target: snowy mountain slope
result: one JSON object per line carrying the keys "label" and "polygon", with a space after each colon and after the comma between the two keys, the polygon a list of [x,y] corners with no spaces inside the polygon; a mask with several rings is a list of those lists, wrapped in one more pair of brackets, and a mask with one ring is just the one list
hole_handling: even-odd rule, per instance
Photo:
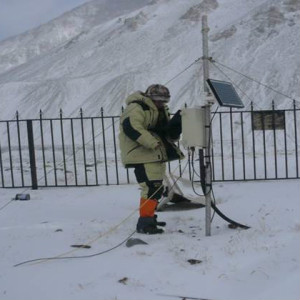
{"label": "snowy mountain slope", "polygon": [[93,27],[125,13],[143,6],[149,1],[147,0],[125,0],[121,1],[109,0],[95,0],[85,4],[66,13],[50,22],[47,23],[27,32],[8,39],[0,43],[0,73],[4,72],[28,61],[38,55],[46,53],[62,43],[74,41],[78,39]]}
{"label": "snowy mountain slope", "polygon": [[[127,94],[138,89],[144,90],[149,84],[156,82],[166,83],[202,55],[201,17],[204,13],[208,14],[210,30],[210,54],[218,61],[257,79],[286,94],[299,99],[300,59],[296,54],[299,47],[300,8],[297,1],[290,0],[248,1],[233,0],[227,1],[204,1],[156,0],[140,8],[135,1],[130,8],[132,12],[121,15],[113,10],[102,10],[99,16],[105,16],[105,23],[97,22],[97,6],[103,2],[93,1],[74,10],[60,18],[61,24],[80,15],[79,19],[70,26],[61,25],[59,35],[69,37],[59,40],[53,32],[45,33],[45,27],[38,28],[33,32],[37,37],[37,45],[44,37],[50,44],[45,53],[34,56],[22,65],[15,63],[13,67],[0,75],[0,97],[3,108],[0,113],[0,119],[12,118],[17,109],[23,118],[38,116],[39,109],[44,110],[46,116],[57,116],[61,107],[66,115],[77,115],[80,107],[84,109],[86,115],[96,115],[102,106],[107,114],[114,113],[118,114]],[[185,103],[189,105],[201,104],[203,92],[201,61],[193,65],[177,78],[168,83],[172,96],[171,109],[177,109]],[[290,100],[263,88],[237,74],[222,68],[226,76],[211,65],[211,77],[228,80],[227,75],[236,83],[247,96],[240,93],[246,105],[252,100],[260,107],[270,107],[270,101],[274,99],[277,106],[290,105]],[[18,37],[14,40],[5,41],[0,44],[1,62],[5,51],[20,47]],[[43,26],[56,27],[57,19]],[[112,3],[117,6],[124,1],[116,0]],[[24,35],[21,40],[33,34],[31,31]],[[90,20],[90,13],[95,17]],[[24,42],[25,49],[29,49]],[[124,3],[123,9],[128,6]],[[74,31],[71,35],[70,28]]]}

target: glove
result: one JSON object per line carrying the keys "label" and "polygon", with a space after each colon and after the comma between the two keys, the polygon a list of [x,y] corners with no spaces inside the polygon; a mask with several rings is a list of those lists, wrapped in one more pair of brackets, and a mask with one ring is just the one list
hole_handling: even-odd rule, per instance
{"label": "glove", "polygon": [[181,114],[181,110],[178,110],[174,115],[170,121],[168,122],[167,129],[167,133],[170,138],[174,140],[178,139],[179,138],[181,133],[182,133]]}

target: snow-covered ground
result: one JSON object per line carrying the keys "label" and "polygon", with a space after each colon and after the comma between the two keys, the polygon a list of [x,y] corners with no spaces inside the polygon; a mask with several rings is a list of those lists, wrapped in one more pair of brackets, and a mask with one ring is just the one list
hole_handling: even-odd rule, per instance
{"label": "snow-covered ground", "polygon": [[[0,189],[0,300],[119,299],[151,300],[185,298],[223,300],[300,299],[300,268],[299,263],[300,243],[300,184],[299,180],[224,183],[214,183],[214,191],[219,209],[230,218],[250,226],[249,230],[230,229],[225,221],[216,215],[213,220],[211,237],[205,237],[205,209],[171,210],[159,211],[159,218],[167,222],[164,235],[151,236],[134,233],[138,213],[139,191],[137,185],[103,186],[84,188],[52,188],[30,191],[31,201],[9,201],[24,189]],[[126,96],[132,91],[145,88],[153,82],[167,82],[172,94],[171,109],[175,111],[186,103],[190,106],[199,105],[203,99],[202,64],[190,64],[201,55],[201,16],[208,13],[210,30],[209,34],[210,54],[217,62],[262,82],[280,94],[265,90],[232,71],[228,75],[240,88],[246,108],[253,100],[255,109],[270,108],[273,99],[276,109],[292,103],[284,94],[294,97],[299,105],[299,40],[299,22],[300,6],[296,0],[255,0],[247,1],[233,0],[205,1],[157,0],[149,2],[145,0],[104,0],[90,2],[36,29],[0,43],[1,71],[0,79],[1,119],[12,119],[17,109],[23,118],[36,118],[42,108],[45,117],[57,116],[61,107],[65,116],[77,116],[81,107],[85,116],[98,115],[102,107],[106,114],[118,114]],[[1,142],[5,181],[10,180],[8,174],[12,163],[17,166],[15,158],[5,157],[3,148],[7,139],[2,137]],[[228,81],[227,69],[218,70],[219,64],[211,66],[211,77]],[[126,247],[126,238],[143,239],[147,244]],[[72,248],[74,244],[91,245],[88,249]],[[20,263],[40,258],[56,258],[42,260],[16,266]],[[297,125],[293,118],[287,118],[287,127]],[[223,132],[229,128],[225,123]],[[285,168],[278,163],[280,170]]]}
{"label": "snow-covered ground", "polygon": [[[299,264],[300,232],[300,187],[299,180],[232,183],[214,183],[214,191],[219,209],[229,217],[252,227],[248,230],[229,229],[225,221],[215,215],[212,225],[212,236],[205,237],[205,209],[175,210],[166,210],[158,213],[160,219],[167,222],[164,235],[143,235],[135,233],[131,238],[140,238],[149,244],[126,247],[126,243],[108,252],[88,258],[45,260],[13,267],[15,264],[38,258],[71,256],[76,257],[95,254],[109,249],[119,244],[133,233],[138,216],[138,205],[139,191],[137,185],[105,186],[82,188],[53,188],[30,191],[31,201],[12,201],[0,211],[0,300],[93,299],[170,299],[194,297],[204,299],[265,299],[291,299],[295,300],[300,298],[300,268]],[[16,194],[25,190],[17,189],[0,189],[0,207],[4,206]],[[90,249],[71,248],[73,244],[91,245]],[[196,264],[188,263],[190,259],[198,260]]]}

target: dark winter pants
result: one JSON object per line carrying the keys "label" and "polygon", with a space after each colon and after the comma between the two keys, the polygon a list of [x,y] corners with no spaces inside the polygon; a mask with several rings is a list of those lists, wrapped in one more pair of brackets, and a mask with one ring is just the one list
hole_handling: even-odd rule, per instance
{"label": "dark winter pants", "polygon": [[134,171],[137,181],[141,188],[140,214],[141,217],[153,217],[154,215],[155,209],[157,205],[157,201],[161,198],[163,191],[163,186],[162,184],[166,169],[166,163],[156,162],[154,163],[149,163],[141,164],[136,166]]}

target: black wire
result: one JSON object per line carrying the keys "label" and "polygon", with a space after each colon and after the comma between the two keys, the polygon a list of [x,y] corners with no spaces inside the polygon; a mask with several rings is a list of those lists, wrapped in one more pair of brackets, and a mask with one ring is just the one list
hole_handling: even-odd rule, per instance
{"label": "black wire", "polygon": [[[250,227],[237,222],[231,219],[222,213],[217,207],[215,203],[215,197],[214,195],[212,185],[209,192],[205,193],[202,195],[196,192],[195,189],[193,179],[192,181],[192,185],[193,191],[194,191],[196,195],[201,196],[205,196],[210,192],[212,192],[213,196],[213,200],[211,203],[211,205],[215,212],[223,219],[227,221],[227,222],[232,224],[238,227],[245,229],[249,229]],[[211,222],[214,216],[214,214],[211,220]]]}
{"label": "black wire", "polygon": [[130,234],[127,238],[115,246],[109,249],[105,250],[104,251],[89,255],[78,256],[64,257],[54,257],[40,258],[29,260],[19,263],[13,266],[15,267],[29,263],[46,260],[44,261],[51,260],[68,259],[72,259],[89,258],[94,257],[111,251],[117,248],[126,242],[132,236],[136,233],[136,230]]}
{"label": "black wire", "polygon": [[214,210],[218,215],[229,223],[241,228],[246,229],[252,228],[248,226],[237,222],[231,219],[222,213],[217,207],[214,202],[211,202],[211,204]]}
{"label": "black wire", "polygon": [[191,180],[192,184],[192,188],[195,194],[199,196],[206,196],[206,193],[200,194],[196,192],[194,184],[194,174],[195,174],[200,178],[201,176],[195,171],[194,164],[194,154],[195,150],[196,149],[192,148],[192,157],[191,161],[192,167],[193,173],[192,171],[192,176]]}
{"label": "black wire", "polygon": [[[25,264],[38,261],[46,260],[50,260],[67,259],[86,258],[88,258],[104,254],[117,248],[127,241],[128,239],[136,233],[136,230],[130,234],[127,238],[117,245],[111,248],[95,254],[81,256],[63,257],[54,257],[40,258],[29,260],[19,263],[13,266],[16,267]],[[172,189],[179,179],[179,176],[175,181],[171,188]],[[183,171],[186,169],[188,163],[187,163]]]}
{"label": "black wire", "polygon": [[[66,259],[81,258],[85,258],[92,257],[106,253],[120,246],[128,240],[136,231],[135,231],[123,241],[119,244],[114,247],[104,251],[91,255],[82,256],[72,257],[55,257],[41,258],[25,261],[15,265],[13,266],[15,267],[32,262],[44,260],[51,260]],[[166,84],[169,83],[186,71],[192,66],[200,60],[200,58],[198,58],[191,64],[182,71],[180,72],[166,83]],[[1,206],[0,211],[6,207],[12,200],[11,200],[2,207]],[[172,187],[171,188],[174,186],[179,179],[179,177],[174,183]],[[184,170],[186,168],[185,166]]]}
{"label": "black wire", "polygon": [[[212,195],[212,200],[214,205],[216,206],[216,201],[213,189],[211,189]],[[211,223],[213,220],[216,212],[214,209],[213,211],[213,215],[211,217]]]}
{"label": "black wire", "polygon": [[[208,150],[210,147],[210,141],[212,138],[211,125],[214,118],[219,108],[219,105],[218,105],[211,118],[209,126],[210,130],[209,140],[208,143]],[[195,169],[194,164],[194,154],[195,148],[193,147],[191,147],[192,153],[192,160],[191,160],[193,172],[192,175],[192,181],[194,177],[194,172],[200,179],[201,177],[197,172]],[[204,194],[200,196],[204,196],[207,194]],[[209,158],[210,160],[210,155]]]}
{"label": "black wire", "polygon": [[194,178],[194,174],[196,174],[200,179],[201,177],[195,169],[194,162],[194,150],[192,150],[192,160],[191,161],[193,173],[192,174],[192,178]]}
{"label": "black wire", "polygon": [[[191,151],[192,149],[192,158],[191,162],[192,166],[192,171],[193,169],[191,181],[192,181],[192,188],[195,194],[199,196],[205,196],[209,193],[205,193],[201,194],[197,193],[194,185],[194,174],[196,174],[199,178],[200,180],[201,176],[196,172],[194,165],[194,150],[196,149],[192,148]],[[213,196],[213,200],[215,204],[215,198],[214,193],[212,187],[211,190],[209,192],[211,191]],[[215,209],[211,218],[211,222],[212,222],[215,214]]]}
{"label": "black wire", "polygon": [[[208,149],[210,149],[210,142],[212,138],[212,134],[211,127],[212,122],[219,108],[219,105],[218,105],[211,118],[209,126],[209,132]],[[194,174],[196,174],[200,179],[201,177],[196,171],[194,165],[194,154],[195,148],[193,147],[191,148],[192,152],[192,159],[191,161],[193,173],[192,174],[192,184],[194,180]],[[195,192],[194,184],[193,184],[192,185],[193,191],[199,196],[206,196],[212,189],[206,193],[202,194],[202,195]],[[210,157],[209,155],[209,157],[209,162],[211,166]],[[212,177],[211,180],[212,182]]]}
{"label": "black wire", "polygon": [[[127,238],[117,245],[111,248],[98,253],[93,254],[89,255],[80,256],[64,257],[52,257],[40,258],[29,260],[19,263],[13,266],[15,267],[29,263],[46,260],[44,261],[51,260],[68,259],[87,258],[88,258],[104,254],[105,253],[109,252],[117,248],[127,241],[128,239],[136,233],[136,230],[130,234]],[[179,176],[175,181],[171,188],[172,189],[179,179]],[[186,169],[187,165],[187,163],[183,170],[183,171]]]}
{"label": "black wire", "polygon": [[[210,180],[211,184],[210,189],[209,191],[204,191],[204,194],[202,195],[196,192],[194,185],[194,173],[198,174],[194,170],[194,151],[192,151],[192,166],[193,170],[192,177],[192,188],[196,195],[201,196],[205,196],[212,192],[213,198],[213,202],[212,200],[211,205],[215,213],[217,213],[221,218],[234,225],[241,228],[245,229],[249,229],[250,227],[243,224],[237,222],[231,219],[222,213],[217,207],[215,203],[215,196],[213,191],[212,180],[212,170],[210,158],[210,154],[209,157],[209,161],[210,173],[211,177]],[[210,121],[209,135],[208,144],[208,149],[210,149],[210,143],[212,136],[211,126],[213,119],[216,114],[218,107],[217,107]],[[211,221],[213,220],[214,216],[214,214],[211,219]]]}

